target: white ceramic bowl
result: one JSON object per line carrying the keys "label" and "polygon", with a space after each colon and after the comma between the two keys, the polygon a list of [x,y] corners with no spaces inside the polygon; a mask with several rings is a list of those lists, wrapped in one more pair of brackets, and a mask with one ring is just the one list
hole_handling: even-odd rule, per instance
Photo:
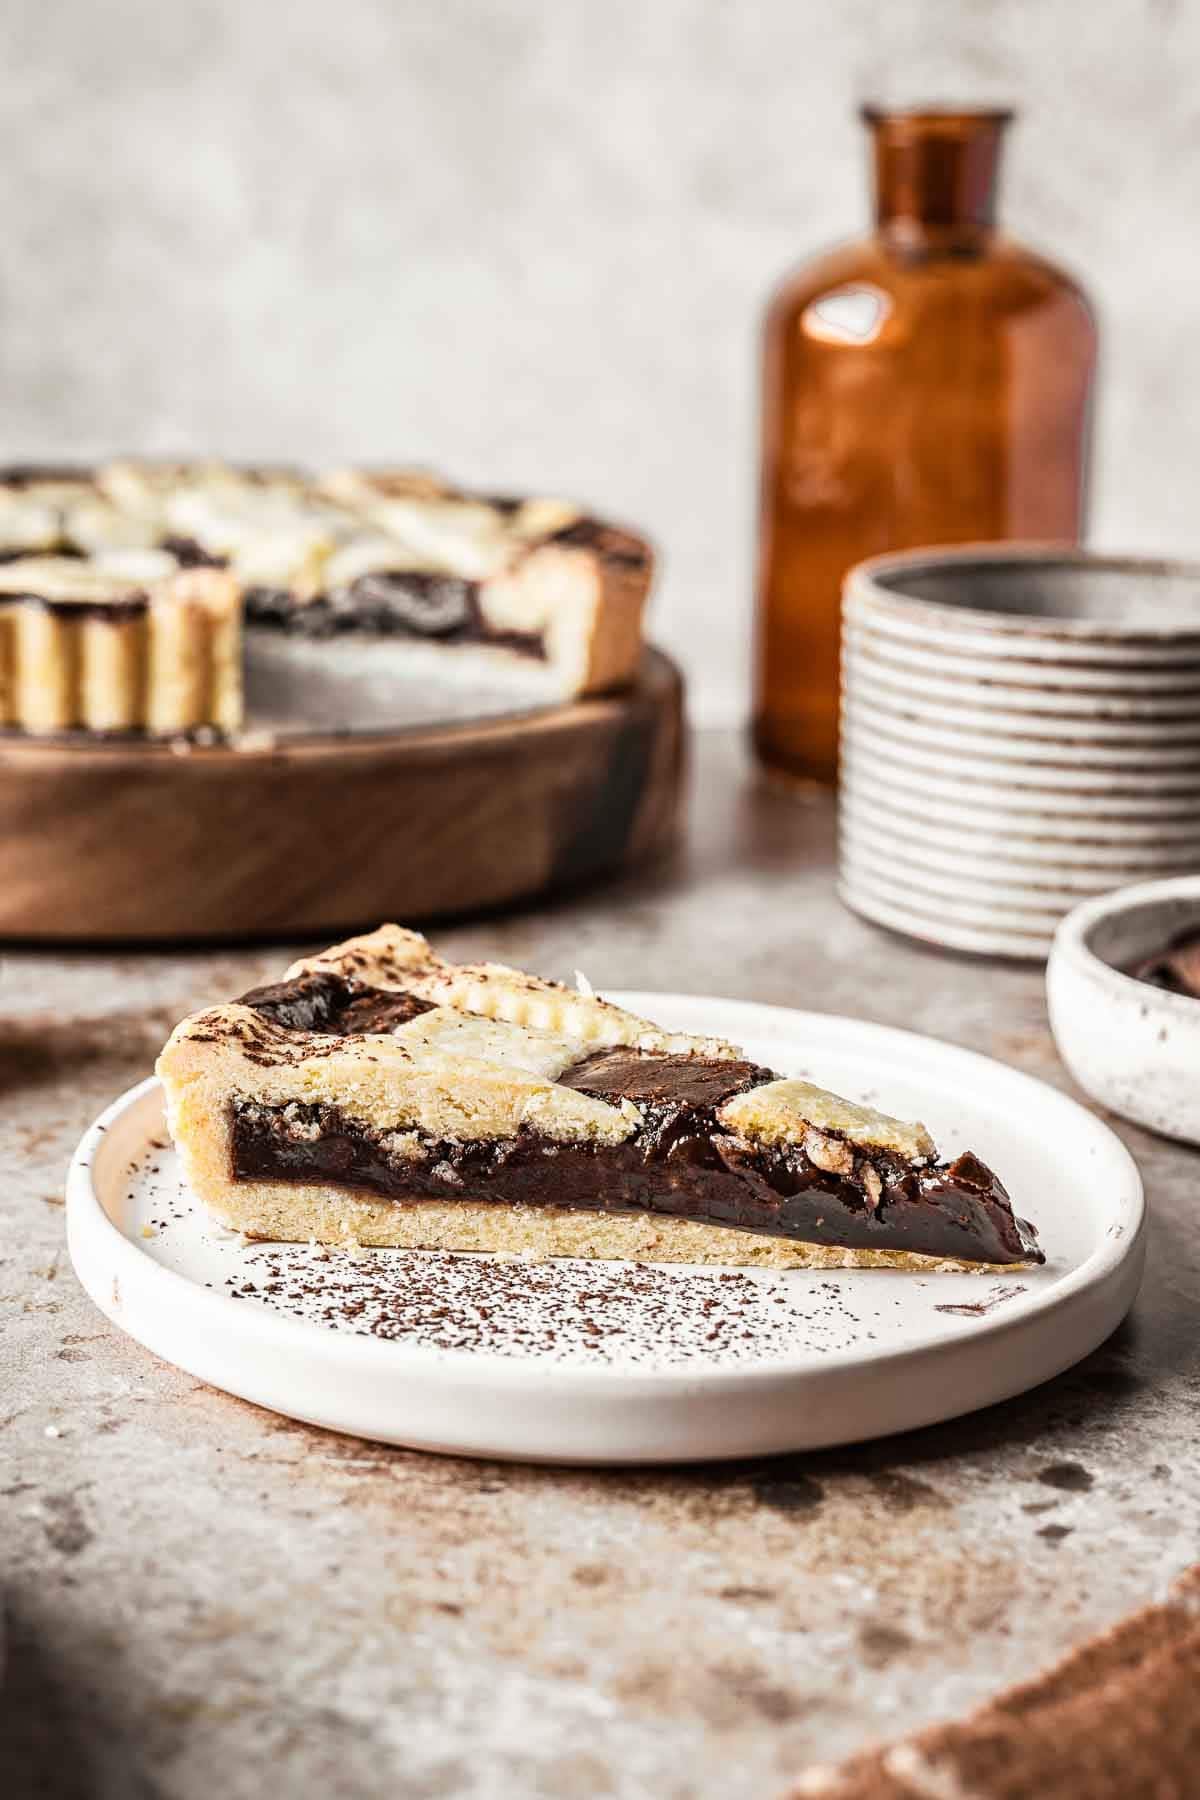
{"label": "white ceramic bowl", "polygon": [[1078,906],[1060,922],[1047,968],[1047,992],[1052,1028],[1060,1054],[1081,1087],[1097,1102],[1157,1132],[1200,1145],[1200,1000],[1167,992],[1127,975],[1123,969],[1159,949],[1190,924],[1200,924],[1200,873],[1119,889]]}

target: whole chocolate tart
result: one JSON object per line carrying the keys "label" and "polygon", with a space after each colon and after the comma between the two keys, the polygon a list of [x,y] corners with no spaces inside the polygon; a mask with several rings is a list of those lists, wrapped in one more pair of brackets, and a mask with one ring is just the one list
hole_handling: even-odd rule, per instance
{"label": "whole chocolate tart", "polygon": [[417,933],[388,925],[293,966],[282,981],[183,1020],[158,1059],[170,1125],[193,1190],[220,1221],[255,1238],[670,1262],[922,1269],[998,1268],[1043,1261],[1033,1229],[1017,1218],[998,1178],[970,1152],[943,1162],[926,1130],[760,1066],[724,1040],[672,1033],[598,998],[497,964],[448,964]]}

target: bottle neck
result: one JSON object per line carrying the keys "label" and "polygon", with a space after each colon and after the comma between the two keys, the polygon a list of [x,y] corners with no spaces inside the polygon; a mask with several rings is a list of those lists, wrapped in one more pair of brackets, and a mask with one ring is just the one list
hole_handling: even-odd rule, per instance
{"label": "bottle neck", "polygon": [[975,255],[984,249],[995,224],[996,195],[1003,133],[1012,115],[1006,112],[891,112],[864,107],[862,117],[872,132],[876,230],[888,245],[904,255]]}

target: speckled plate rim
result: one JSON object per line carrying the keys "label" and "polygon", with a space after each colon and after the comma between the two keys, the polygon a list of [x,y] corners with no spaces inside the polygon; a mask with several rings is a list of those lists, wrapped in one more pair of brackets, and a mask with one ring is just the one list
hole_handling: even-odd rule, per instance
{"label": "speckled plate rim", "polygon": [[242,1398],[327,1428],[424,1449],[521,1460],[578,1463],[662,1463],[820,1448],[916,1428],[1009,1398],[1058,1374],[1095,1348],[1117,1325],[1136,1296],[1144,1253],[1144,1198],[1136,1165],[1115,1134],[1077,1103],[1037,1079],[955,1046],[866,1022],[699,996],[630,993],[612,998],[684,1030],[700,1026],[813,1054],[866,1055],[884,1070],[900,1062],[950,1093],[961,1083],[1026,1121],[1031,1138],[1038,1120],[1085,1149],[1092,1171],[1071,1193],[1074,1203],[1102,1206],[1092,1251],[1052,1283],[1013,1298],[998,1315],[959,1321],[898,1349],[875,1350],[863,1343],[823,1355],[648,1370],[581,1366],[458,1350],[432,1350],[335,1332],[231,1300],[159,1264],[109,1216],[103,1199],[162,1122],[160,1089],[152,1078],[118,1098],[83,1135],[66,1184],[68,1245],[77,1276],[110,1321],[167,1360]]}

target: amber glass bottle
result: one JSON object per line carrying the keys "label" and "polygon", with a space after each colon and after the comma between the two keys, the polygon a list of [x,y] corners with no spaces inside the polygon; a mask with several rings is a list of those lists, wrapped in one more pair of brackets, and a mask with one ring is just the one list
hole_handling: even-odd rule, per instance
{"label": "amber glass bottle", "polygon": [[1007,112],[863,111],[873,139],[877,223],[871,236],[822,257],[789,278],[773,297],[765,332],[755,745],[762,762],[778,773],[826,783],[836,778],[840,589],[845,570],[866,556],[894,549],[986,539],[1077,540],[1081,525],[1095,328],[1086,300],[1068,276],[1000,234],[994,224],[996,178]]}

